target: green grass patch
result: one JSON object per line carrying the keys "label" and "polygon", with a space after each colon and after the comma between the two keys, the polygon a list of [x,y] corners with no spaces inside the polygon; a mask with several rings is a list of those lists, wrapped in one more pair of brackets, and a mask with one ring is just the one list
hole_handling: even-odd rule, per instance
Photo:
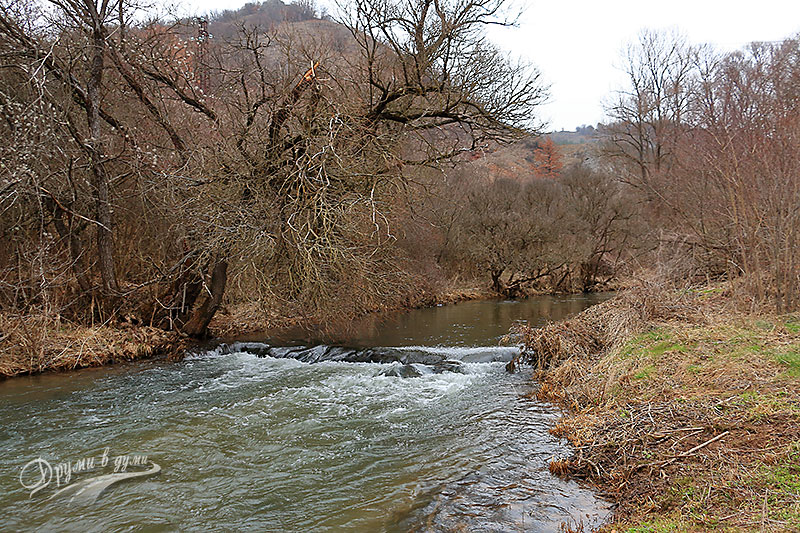
{"label": "green grass patch", "polygon": [[638,525],[626,529],[624,533],[658,533],[681,532],[689,530],[689,526],[686,521],[678,517],[674,518],[666,517],[659,517],[652,520],[649,520]]}
{"label": "green grass patch", "polygon": [[800,477],[800,443],[794,442],[791,446],[789,453],[775,465],[762,465],[756,480],[758,486],[756,490],[765,490],[767,497],[767,506],[770,518],[786,523],[800,524]]}
{"label": "green grass patch", "polygon": [[755,391],[747,391],[740,394],[734,402],[735,403],[740,405],[744,405],[758,402],[762,398],[761,394]]}
{"label": "green grass patch", "polygon": [[776,465],[767,469],[765,477],[765,482],[775,489],[791,493],[793,495],[800,497],[800,452],[790,453],[787,458]]}
{"label": "green grass patch", "polygon": [[660,356],[669,351],[679,351],[683,352],[688,350],[687,346],[677,342],[673,337],[673,333],[665,328],[656,328],[652,330],[637,336],[628,341],[621,350],[620,354],[623,358],[627,358],[646,355],[651,356]]}
{"label": "green grass patch", "polygon": [[643,380],[648,379],[651,375],[656,369],[654,365],[649,365],[634,375],[632,379],[639,380]]}
{"label": "green grass patch", "polygon": [[638,526],[627,528],[626,533],[658,533],[679,531],[679,525],[675,522],[660,519],[655,522],[646,522]]}
{"label": "green grass patch", "polygon": [[787,377],[796,378],[800,378],[800,345],[791,345],[788,350],[775,353],[773,357],[778,363],[787,368],[784,373]]}
{"label": "green grass patch", "polygon": [[660,356],[667,352],[676,351],[681,352],[685,352],[689,348],[682,344],[668,341],[664,341],[656,344],[648,348],[649,354],[655,356]]}
{"label": "green grass patch", "polygon": [[643,341],[657,341],[668,340],[671,336],[671,332],[664,328],[655,328],[650,331],[640,336]]}
{"label": "green grass patch", "polygon": [[779,413],[784,413],[796,417],[800,416],[800,404],[785,397],[786,395],[780,392],[773,394],[765,394],[754,391],[748,391],[739,395],[732,403],[737,406],[746,410],[750,415],[753,420],[762,421]]}

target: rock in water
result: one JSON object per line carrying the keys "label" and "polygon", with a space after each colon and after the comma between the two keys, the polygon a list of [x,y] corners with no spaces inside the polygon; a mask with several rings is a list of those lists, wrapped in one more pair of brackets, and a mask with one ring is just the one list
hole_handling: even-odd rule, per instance
{"label": "rock in water", "polygon": [[446,360],[441,362],[434,365],[433,368],[434,373],[452,372],[455,373],[464,373],[462,362],[457,360]]}
{"label": "rock in water", "polygon": [[445,360],[432,365],[416,363],[404,364],[397,364],[377,374],[383,376],[410,378],[433,374],[439,374],[447,372],[460,373],[464,373],[462,365],[460,361],[452,360]]}
{"label": "rock in water", "polygon": [[378,375],[390,377],[394,377],[409,378],[422,376],[423,374],[415,365],[409,364],[404,364],[402,365],[395,365],[379,373]]}

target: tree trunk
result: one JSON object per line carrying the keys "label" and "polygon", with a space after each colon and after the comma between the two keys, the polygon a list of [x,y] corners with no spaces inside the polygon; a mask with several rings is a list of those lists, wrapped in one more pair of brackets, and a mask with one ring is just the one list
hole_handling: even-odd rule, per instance
{"label": "tree trunk", "polygon": [[500,278],[504,272],[504,268],[499,270],[491,270],[490,275],[491,275],[492,285],[493,290],[499,294],[502,294],[504,290],[503,284]]}
{"label": "tree trunk", "polygon": [[90,75],[87,85],[87,119],[90,137],[88,142],[91,164],[91,182],[96,214],[95,218],[98,225],[96,235],[100,269],[104,292],[107,296],[117,294],[119,289],[115,273],[114,258],[113,222],[110,201],[109,181],[103,165],[103,153],[101,141],[100,116],[100,93],[104,66],[105,40],[103,29],[98,24],[94,29],[92,36],[92,59]]}
{"label": "tree trunk", "polygon": [[87,275],[88,271],[84,257],[83,246],[79,236],[75,233],[74,228],[67,226],[63,219],[65,212],[60,206],[56,205],[53,220],[54,225],[60,237],[67,241],[73,271],[77,282],[83,294],[91,293],[91,284]]}
{"label": "tree trunk", "polygon": [[227,282],[227,274],[228,262],[224,259],[217,259],[214,265],[209,290],[210,294],[206,294],[201,304],[197,306],[189,320],[183,328],[183,332],[192,337],[205,337],[207,333],[209,323],[221,304]]}

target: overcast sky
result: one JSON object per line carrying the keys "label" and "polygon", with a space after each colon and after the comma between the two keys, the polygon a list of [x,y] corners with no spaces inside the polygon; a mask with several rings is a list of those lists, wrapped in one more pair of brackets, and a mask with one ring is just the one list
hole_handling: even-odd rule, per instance
{"label": "overcast sky", "polygon": [[[541,116],[553,130],[572,129],[583,124],[595,124],[603,119],[603,102],[622,81],[619,69],[622,50],[643,29],[675,29],[685,34],[692,43],[710,43],[727,50],[734,50],[751,41],[776,41],[800,32],[800,0],[662,0],[658,2],[638,0],[515,0],[525,9],[518,28],[492,31],[492,37],[500,46],[538,66],[545,81],[551,85],[551,101],[541,109]],[[247,1],[185,0],[183,4],[194,12],[239,8]],[[333,4],[327,0],[318,0],[319,5]]]}
{"label": "overcast sky", "polygon": [[546,2],[528,0],[519,28],[493,33],[499,45],[534,62],[552,86],[550,101],[542,111],[542,117],[549,121],[551,129],[572,129],[583,124],[595,124],[603,119],[602,101],[608,98],[623,80],[620,70],[622,50],[643,28],[676,30],[683,33],[692,44],[711,43],[727,50],[734,50],[749,42],[779,40],[800,32],[800,0],[662,0],[658,2],[643,0],[555,0]]}

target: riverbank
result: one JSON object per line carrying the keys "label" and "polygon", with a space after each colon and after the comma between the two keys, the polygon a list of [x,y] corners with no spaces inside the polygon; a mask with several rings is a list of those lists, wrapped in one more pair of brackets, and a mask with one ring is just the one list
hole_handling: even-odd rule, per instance
{"label": "riverbank", "polygon": [[604,530],[621,532],[702,531],[800,531],[800,316],[749,315],[736,311],[726,285],[682,291],[660,289],[657,283],[643,283],[613,299],[590,308],[572,319],[523,332],[527,348],[522,358],[538,366],[539,398],[561,404],[568,412],[551,431],[569,440],[576,450],[573,456],[554,459],[550,467],[555,474],[581,479],[616,502],[615,519]]}
{"label": "riverbank", "polygon": [[[0,312],[0,379],[46,372],[62,372],[129,361],[161,357],[178,360],[182,358],[185,349],[197,343],[177,332],[123,322],[88,326],[74,323],[57,316],[33,315],[17,315]],[[213,338],[227,338],[286,330],[299,327],[312,328],[320,321],[314,317],[305,316],[295,310],[276,305],[266,312],[261,305],[245,304],[225,306],[212,321],[210,332]],[[468,286],[448,287],[437,293],[425,294],[418,300],[411,302],[397,302],[371,311],[375,314],[456,303],[462,301],[497,298],[488,288]],[[329,328],[344,328],[344,324],[334,324]]]}
{"label": "riverbank", "polygon": [[[217,338],[232,338],[268,332],[272,333],[296,328],[315,329],[323,329],[318,317],[303,315],[300,309],[293,309],[288,305],[275,304],[266,312],[260,303],[244,303],[225,306],[216,314],[209,327],[211,336]],[[459,302],[499,298],[500,296],[488,287],[476,284],[451,285],[435,292],[420,291],[415,299],[392,302],[387,302],[382,306],[370,310],[362,316],[383,314],[435,306],[455,304]],[[339,336],[338,333],[345,333],[352,320],[349,316],[343,323],[332,322],[325,329],[333,336]]]}
{"label": "riverbank", "polygon": [[188,341],[178,334],[151,327],[123,324],[86,326],[61,319],[42,315],[31,315],[19,316],[0,312],[0,379],[21,375],[55,371],[60,372],[160,356],[179,358]]}

